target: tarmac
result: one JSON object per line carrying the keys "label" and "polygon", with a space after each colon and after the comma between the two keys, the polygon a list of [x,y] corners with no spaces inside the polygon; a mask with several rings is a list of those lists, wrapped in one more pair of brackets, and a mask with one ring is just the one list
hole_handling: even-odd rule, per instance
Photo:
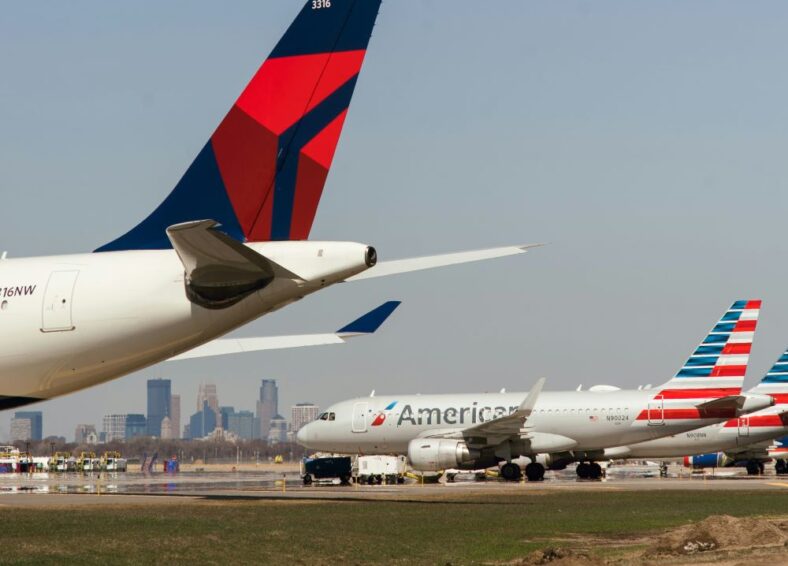
{"label": "tarmac", "polygon": [[788,490],[788,476],[767,475],[750,477],[738,470],[723,469],[701,474],[692,474],[678,467],[671,468],[667,478],[659,477],[658,468],[630,467],[611,468],[603,480],[578,480],[571,469],[560,472],[549,472],[544,482],[506,482],[495,477],[475,482],[472,475],[460,475],[455,482],[423,483],[411,479],[401,485],[357,485],[344,486],[329,482],[304,486],[297,471],[291,467],[280,472],[268,469],[257,471],[190,471],[173,474],[136,472],[92,474],[56,474],[48,473],[26,474],[9,474],[0,476],[0,507],[140,504],[144,505],[224,500],[381,501],[385,500],[438,501],[448,498],[481,496],[485,494],[566,492],[579,491],[728,490]]}

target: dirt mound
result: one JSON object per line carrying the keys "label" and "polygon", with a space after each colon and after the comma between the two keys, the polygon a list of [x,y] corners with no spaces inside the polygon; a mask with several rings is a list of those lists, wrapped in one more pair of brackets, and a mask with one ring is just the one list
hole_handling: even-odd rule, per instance
{"label": "dirt mound", "polygon": [[589,557],[587,553],[581,552],[559,547],[549,547],[544,549],[535,551],[530,554],[525,558],[512,563],[521,566],[541,566],[545,565],[554,566],[595,566],[603,564],[603,562]]}
{"label": "dirt mound", "polygon": [[738,518],[726,515],[710,517],[702,521],[674,529],[658,537],[647,553],[651,555],[663,554],[688,555],[714,550],[731,548],[776,545],[784,545],[788,539],[788,532],[784,532],[778,525],[767,519],[750,517],[746,518]]}

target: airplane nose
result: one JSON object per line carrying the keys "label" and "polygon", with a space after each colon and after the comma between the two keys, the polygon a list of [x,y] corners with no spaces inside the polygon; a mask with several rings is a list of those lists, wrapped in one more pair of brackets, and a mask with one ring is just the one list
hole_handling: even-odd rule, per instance
{"label": "airplane nose", "polygon": [[299,445],[305,446],[308,439],[308,433],[307,428],[308,430],[309,425],[305,425],[299,429],[296,435],[296,440]]}

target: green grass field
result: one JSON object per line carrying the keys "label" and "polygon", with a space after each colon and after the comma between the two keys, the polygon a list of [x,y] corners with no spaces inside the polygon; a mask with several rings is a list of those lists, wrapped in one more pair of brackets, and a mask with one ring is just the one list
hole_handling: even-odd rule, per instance
{"label": "green grass field", "polygon": [[436,502],[378,501],[212,501],[169,505],[36,508],[3,508],[1,562],[109,564],[134,563],[338,563],[398,563],[459,564],[512,560],[549,545],[551,540],[575,534],[615,538],[659,530],[722,513],[738,516],[788,514],[788,491],[699,491],[593,492],[505,493]]}

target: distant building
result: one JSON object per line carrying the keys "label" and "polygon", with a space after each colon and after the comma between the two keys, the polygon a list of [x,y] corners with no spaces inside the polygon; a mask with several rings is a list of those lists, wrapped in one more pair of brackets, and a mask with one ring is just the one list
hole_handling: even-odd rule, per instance
{"label": "distant building", "polygon": [[16,411],[13,418],[24,419],[30,419],[31,423],[31,434],[29,440],[38,441],[42,440],[43,436],[43,417],[41,411]]}
{"label": "distant building", "polygon": [[171,419],[168,417],[163,417],[161,425],[161,434],[160,439],[169,439],[173,438],[173,435]]}
{"label": "distant building", "polygon": [[95,440],[97,440],[97,436],[96,429],[95,425],[85,424],[80,424],[76,426],[74,438],[76,444],[84,444],[89,443],[88,436],[92,434]]}
{"label": "distant building", "polygon": [[219,408],[220,419],[218,423],[218,426],[225,430],[228,430],[229,424],[229,417],[235,413],[234,407],[229,406],[225,406]]}
{"label": "distant building", "polygon": [[249,411],[240,411],[228,416],[228,421],[227,430],[235,434],[239,439],[249,440],[254,438],[259,430],[259,424],[253,412]]}
{"label": "distant building", "polygon": [[189,426],[189,438],[194,439],[199,439],[210,435],[217,427],[216,411],[211,408],[207,400],[203,402],[203,409],[191,416]]}
{"label": "distant building", "polygon": [[11,419],[10,428],[10,439],[12,442],[17,441],[28,441],[32,440],[32,436],[33,424],[31,418],[18,418],[16,417]]}
{"label": "distant building", "polygon": [[145,415],[139,414],[126,414],[125,429],[125,439],[128,440],[138,437],[148,436],[148,419],[146,419]]}
{"label": "distant building", "polygon": [[202,410],[203,404],[207,402],[208,406],[218,414],[219,412],[219,404],[216,384],[200,384],[198,392],[196,407],[198,412]]}
{"label": "distant building", "polygon": [[172,434],[171,438],[180,438],[181,422],[181,396],[176,394],[171,394],[170,412],[169,416],[171,425]]}
{"label": "distant building", "polygon": [[259,438],[267,439],[271,426],[271,420],[278,415],[278,388],[275,380],[263,379],[261,383],[259,400],[257,403],[257,417],[259,420]]}
{"label": "distant building", "polygon": [[109,415],[105,415],[103,418],[102,426],[105,442],[122,441],[126,439],[126,420],[128,415],[124,414],[113,414]]}
{"label": "distant building", "polygon": [[310,403],[300,403],[291,407],[291,430],[294,434],[305,425],[315,420],[319,414],[319,408],[317,405]]}
{"label": "distant building", "polygon": [[273,419],[271,419],[270,424],[269,433],[267,439],[268,443],[273,445],[287,443],[288,439],[288,423],[281,415],[275,415]]}
{"label": "distant building", "polygon": [[153,379],[147,381],[147,435],[154,437],[161,437],[161,423],[163,418],[170,415],[171,399],[171,381],[168,379]]}

